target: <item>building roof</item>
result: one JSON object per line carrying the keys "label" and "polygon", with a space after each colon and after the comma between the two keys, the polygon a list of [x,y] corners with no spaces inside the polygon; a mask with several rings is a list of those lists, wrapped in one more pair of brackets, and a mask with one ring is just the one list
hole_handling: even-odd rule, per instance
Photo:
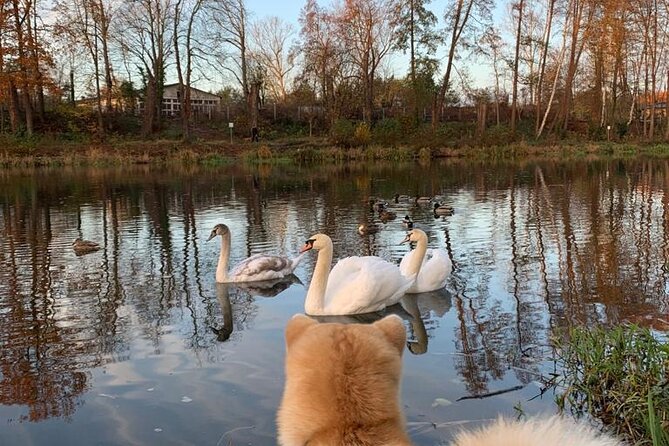
{"label": "building roof", "polygon": [[[190,90],[192,91],[196,91],[200,93],[208,95],[217,97],[221,99],[223,99],[221,97],[213,93],[208,92],[197,88],[196,87],[190,86]],[[165,89],[172,87],[178,87],[180,83],[174,83],[170,84],[166,84],[162,86]]]}

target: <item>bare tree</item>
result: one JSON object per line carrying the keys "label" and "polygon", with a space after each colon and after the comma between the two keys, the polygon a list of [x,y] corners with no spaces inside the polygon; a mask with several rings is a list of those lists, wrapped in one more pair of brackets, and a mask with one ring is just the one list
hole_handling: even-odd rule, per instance
{"label": "bare tree", "polygon": [[587,35],[591,30],[590,25],[594,10],[592,0],[570,0],[566,13],[569,17],[570,26],[569,31],[569,55],[566,75],[564,83],[564,89],[560,103],[560,109],[552,125],[561,127],[564,132],[568,129],[573,99],[573,92],[574,80],[579,66],[579,62],[587,39]]}
{"label": "bare tree", "polygon": [[332,13],[323,9],[313,0],[307,0],[300,16],[301,29],[302,71],[299,78],[302,85],[314,84],[317,97],[320,101],[331,124],[339,116],[340,106],[345,97],[338,92],[351,80],[349,53],[345,50],[343,41],[337,37],[337,21]]}
{"label": "bare tree", "polygon": [[491,27],[484,33],[481,39],[480,51],[484,54],[492,58],[492,64],[495,81],[494,92],[495,103],[496,123],[499,127],[500,123],[500,100],[501,96],[500,85],[500,75],[501,77],[499,62],[500,64],[501,55],[504,47],[504,43],[498,31]]}
{"label": "bare tree", "polygon": [[252,114],[252,102],[249,78],[249,37],[247,33],[248,23],[248,14],[243,0],[213,0],[209,3],[208,12],[208,21],[211,25],[210,29],[211,49],[223,70],[233,76],[241,88],[244,97],[246,101],[248,115]]}
{"label": "bare tree", "polygon": [[259,65],[263,67],[265,74],[265,88],[268,89],[275,101],[281,102],[286,99],[291,72],[295,69],[297,60],[296,48],[291,46],[295,33],[293,26],[278,17],[269,17],[255,23],[252,28],[253,44],[252,56]]}
{"label": "bare tree", "polygon": [[[191,79],[193,68],[194,49],[193,44],[194,38],[193,34],[195,21],[202,8],[203,0],[192,0],[190,3],[185,0],[176,0],[174,6],[174,18],[173,41],[177,72],[179,83],[179,93],[180,109],[182,129],[182,138],[186,141],[190,140],[191,136]],[[183,44],[183,54],[181,50]]]}
{"label": "bare tree", "polygon": [[469,33],[477,31],[480,26],[487,28],[487,24],[490,20],[491,12],[493,5],[493,0],[454,0],[454,4],[447,6],[445,17],[447,25],[450,29],[450,39],[448,45],[448,49],[445,72],[437,95],[433,104],[432,121],[433,128],[435,128],[441,117],[446,95],[451,86],[451,76],[457,51]]}
{"label": "bare tree", "polygon": [[374,84],[376,72],[382,61],[389,52],[393,45],[394,27],[397,21],[393,15],[396,10],[392,5],[391,0],[347,0],[342,9],[338,11],[339,34],[350,52],[354,66],[357,68],[358,77],[361,82],[364,94],[363,118],[369,125],[372,120],[372,116],[374,97]]}
{"label": "bare tree", "polygon": [[512,8],[518,11],[517,28],[515,50],[515,54],[513,68],[512,96],[511,117],[511,132],[515,134],[516,128],[516,121],[518,113],[517,108],[518,107],[517,100],[518,80],[519,60],[521,40],[522,35],[521,35],[523,15],[524,0],[519,0],[519,2]]}
{"label": "bare tree", "polygon": [[543,35],[540,60],[539,75],[536,91],[536,105],[535,112],[536,116],[535,131],[538,135],[541,120],[543,87],[547,57],[548,55],[550,38],[556,0],[547,0],[548,4],[546,15],[544,37]]}
{"label": "bare tree", "polygon": [[172,0],[140,0],[125,3],[119,13],[121,17],[124,29],[117,30],[119,41],[126,53],[132,56],[144,79],[145,84],[144,99],[144,109],[142,131],[143,135],[147,136],[153,133],[159,124],[166,64],[167,59],[171,53],[171,45],[173,41],[171,34],[172,30],[173,10]]}
{"label": "bare tree", "polygon": [[[110,52],[110,30],[112,14],[111,4],[106,4],[101,0],[61,0],[55,3],[55,10],[61,18],[54,27],[55,34],[67,45],[84,46],[93,66],[93,77],[95,86],[96,108],[98,119],[98,131],[103,134],[107,127],[104,122],[102,99],[103,93],[105,98],[105,110],[110,113],[112,106],[113,87],[114,83]],[[102,90],[100,80],[103,75],[104,71],[105,91]]]}

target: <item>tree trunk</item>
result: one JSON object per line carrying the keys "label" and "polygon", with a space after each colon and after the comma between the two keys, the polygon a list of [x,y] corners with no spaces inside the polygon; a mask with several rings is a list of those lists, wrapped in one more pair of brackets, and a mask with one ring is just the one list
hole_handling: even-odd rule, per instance
{"label": "tree trunk", "polygon": [[142,128],[142,136],[147,137],[153,133],[155,123],[157,86],[155,77],[149,73],[147,73],[147,82],[144,101],[144,112]]}
{"label": "tree trunk", "polygon": [[541,120],[543,86],[547,56],[549,47],[550,35],[552,25],[554,6],[556,0],[549,0],[549,4],[546,21],[546,28],[543,42],[538,83],[537,85],[536,104],[536,115],[535,132],[538,132]]}
{"label": "tree trunk", "polygon": [[18,92],[13,80],[9,80],[9,110],[10,123],[11,129],[14,134],[18,133],[20,129],[22,124],[21,119],[19,112],[19,99]]}
{"label": "tree trunk", "polygon": [[76,101],[75,97],[74,76],[74,71],[72,68],[70,71],[70,83],[69,88],[70,86],[69,96],[70,102],[72,106],[75,106]]}
{"label": "tree trunk", "polygon": [[432,121],[432,126],[433,130],[437,128],[437,123],[441,121],[446,94],[450,86],[450,77],[457,44],[469,18],[474,1],[470,0],[463,14],[464,0],[458,0],[455,13],[447,61],[446,71],[440,88],[436,98],[433,100]]}
{"label": "tree trunk", "polygon": [[523,12],[524,0],[520,0],[518,8],[518,24],[516,37],[516,41],[513,78],[512,95],[511,124],[511,131],[514,135],[516,131],[517,105],[518,68],[519,66],[519,54],[521,38]]}

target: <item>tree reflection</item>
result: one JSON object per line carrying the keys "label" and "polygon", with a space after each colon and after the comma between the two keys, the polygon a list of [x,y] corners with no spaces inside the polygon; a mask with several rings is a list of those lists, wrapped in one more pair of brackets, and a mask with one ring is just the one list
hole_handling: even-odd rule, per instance
{"label": "tree reflection", "polygon": [[[200,244],[200,233],[224,218],[240,228],[237,259],[265,250],[294,255],[307,236],[317,232],[327,232],[334,241],[336,259],[352,255],[377,255],[395,261],[404,253],[395,248],[404,231],[399,220],[387,222],[375,236],[359,237],[354,229],[360,221],[377,219],[366,201],[371,195],[389,200],[395,195],[440,194],[457,209],[452,217],[434,219],[431,211],[398,202],[392,210],[427,227],[440,245],[446,247],[455,267],[448,296],[419,296],[403,311],[415,355],[425,353],[442,317],[454,318],[455,365],[473,395],[485,393],[492,382],[510,373],[523,384],[535,379],[550,337],[559,328],[575,324],[616,324],[629,320],[659,327],[668,318],[669,240],[669,162],[652,160],[553,161],[489,164],[451,160],[424,166],[390,164],[301,167],[164,168],[27,170],[0,173],[0,321],[4,329],[0,334],[1,404],[25,404],[30,420],[72,415],[81,395],[90,387],[89,370],[109,362],[132,360],[133,336],[149,343],[159,355],[168,332],[181,338],[185,349],[207,353],[220,341],[250,326],[258,311],[260,290],[228,290],[226,299],[214,289],[215,247]],[[93,255],[77,258],[67,246],[80,235],[97,236],[104,249]],[[307,278],[316,259],[307,256],[298,273]]]}

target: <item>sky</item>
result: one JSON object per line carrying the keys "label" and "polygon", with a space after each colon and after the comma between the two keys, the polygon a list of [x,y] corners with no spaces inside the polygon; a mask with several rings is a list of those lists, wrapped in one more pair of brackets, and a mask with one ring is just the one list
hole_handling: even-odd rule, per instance
{"label": "sky", "polygon": [[277,16],[293,24],[297,29],[299,26],[298,19],[300,12],[306,1],[304,0],[244,0],[249,11],[251,11],[254,16],[253,18],[261,18],[267,16]]}
{"label": "sky", "polygon": [[[294,25],[297,34],[299,32],[300,26],[298,21],[301,10],[307,0],[245,0],[246,8],[250,11],[252,20],[273,16],[277,16]],[[486,87],[492,85],[492,69],[487,64],[468,61],[467,65],[475,87]],[[388,69],[394,72],[396,77],[402,77],[406,75],[409,63],[407,55],[397,52],[388,61]],[[443,0],[432,0],[428,6],[437,17],[439,21],[438,26],[443,26],[443,14],[447,2]],[[498,0],[496,9],[494,13],[494,22],[498,26],[505,20],[506,10],[504,6],[506,2]],[[319,4],[326,7],[332,4],[332,0],[318,0]],[[436,55],[445,60],[444,48]]]}

